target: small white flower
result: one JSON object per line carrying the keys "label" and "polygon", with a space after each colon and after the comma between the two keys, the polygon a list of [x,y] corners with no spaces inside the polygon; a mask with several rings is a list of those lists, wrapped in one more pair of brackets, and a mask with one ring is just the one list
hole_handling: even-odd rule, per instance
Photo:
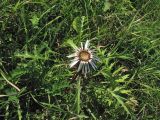
{"label": "small white flower", "polygon": [[97,68],[95,64],[96,61],[99,61],[98,57],[94,55],[94,50],[91,50],[89,47],[89,40],[87,40],[84,46],[82,42],[81,45],[81,47],[80,48],[76,47],[73,49],[75,49],[75,53],[72,54],[66,57],[70,58],[74,58],[75,59],[71,60],[70,67],[71,68],[74,66],[78,66],[78,68],[77,72],[80,72],[86,76],[87,73],[90,72],[90,67],[94,69],[95,70]]}

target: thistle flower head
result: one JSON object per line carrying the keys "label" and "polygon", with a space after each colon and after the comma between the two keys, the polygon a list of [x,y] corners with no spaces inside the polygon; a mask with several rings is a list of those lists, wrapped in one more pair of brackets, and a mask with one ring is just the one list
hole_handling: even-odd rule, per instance
{"label": "thistle flower head", "polygon": [[75,50],[76,51],[72,54],[66,57],[70,58],[74,58],[71,60],[70,67],[71,68],[75,66],[78,66],[77,72],[80,72],[86,76],[87,73],[89,73],[91,68],[93,68],[95,70],[97,68],[95,64],[97,60],[98,62],[99,60],[97,56],[95,56],[94,51],[95,50],[91,50],[89,47],[89,40],[87,40],[85,44],[81,43],[81,47],[80,48],[76,47],[74,48]]}

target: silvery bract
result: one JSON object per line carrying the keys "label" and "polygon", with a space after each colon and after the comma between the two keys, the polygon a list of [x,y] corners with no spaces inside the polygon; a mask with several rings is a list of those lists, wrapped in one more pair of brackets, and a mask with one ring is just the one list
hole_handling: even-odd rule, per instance
{"label": "silvery bract", "polygon": [[98,57],[94,55],[94,50],[91,50],[89,47],[89,40],[87,40],[84,46],[82,42],[81,44],[81,46],[79,49],[78,47],[74,48],[75,52],[72,54],[66,57],[71,58],[73,58],[73,60],[71,60],[70,66],[71,68],[76,65],[77,67],[78,65],[78,69],[77,72],[80,72],[86,76],[87,73],[90,72],[90,68],[93,68],[95,70],[97,68],[95,64],[96,61],[99,61]]}

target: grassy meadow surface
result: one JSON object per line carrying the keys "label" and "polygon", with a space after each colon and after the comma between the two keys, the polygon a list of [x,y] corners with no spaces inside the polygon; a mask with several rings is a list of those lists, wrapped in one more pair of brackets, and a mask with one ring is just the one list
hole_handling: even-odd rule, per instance
{"label": "grassy meadow surface", "polygon": [[[0,119],[11,120],[76,120],[82,119],[93,120],[160,120],[160,0],[1,0],[0,3]],[[70,59],[65,57],[74,52],[72,46],[75,44],[80,47],[80,42],[84,42],[90,39],[92,48],[96,49],[96,54],[102,61],[97,63],[97,70],[90,72],[86,78],[80,74],[76,79],[72,79],[76,73],[76,68],[69,68]]]}

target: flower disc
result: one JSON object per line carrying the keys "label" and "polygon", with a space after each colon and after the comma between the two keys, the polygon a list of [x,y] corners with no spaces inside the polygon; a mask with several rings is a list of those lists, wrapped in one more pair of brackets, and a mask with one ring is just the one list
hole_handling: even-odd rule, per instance
{"label": "flower disc", "polygon": [[89,61],[90,59],[90,53],[88,51],[84,50],[82,51],[80,51],[79,55],[79,59],[83,61]]}

